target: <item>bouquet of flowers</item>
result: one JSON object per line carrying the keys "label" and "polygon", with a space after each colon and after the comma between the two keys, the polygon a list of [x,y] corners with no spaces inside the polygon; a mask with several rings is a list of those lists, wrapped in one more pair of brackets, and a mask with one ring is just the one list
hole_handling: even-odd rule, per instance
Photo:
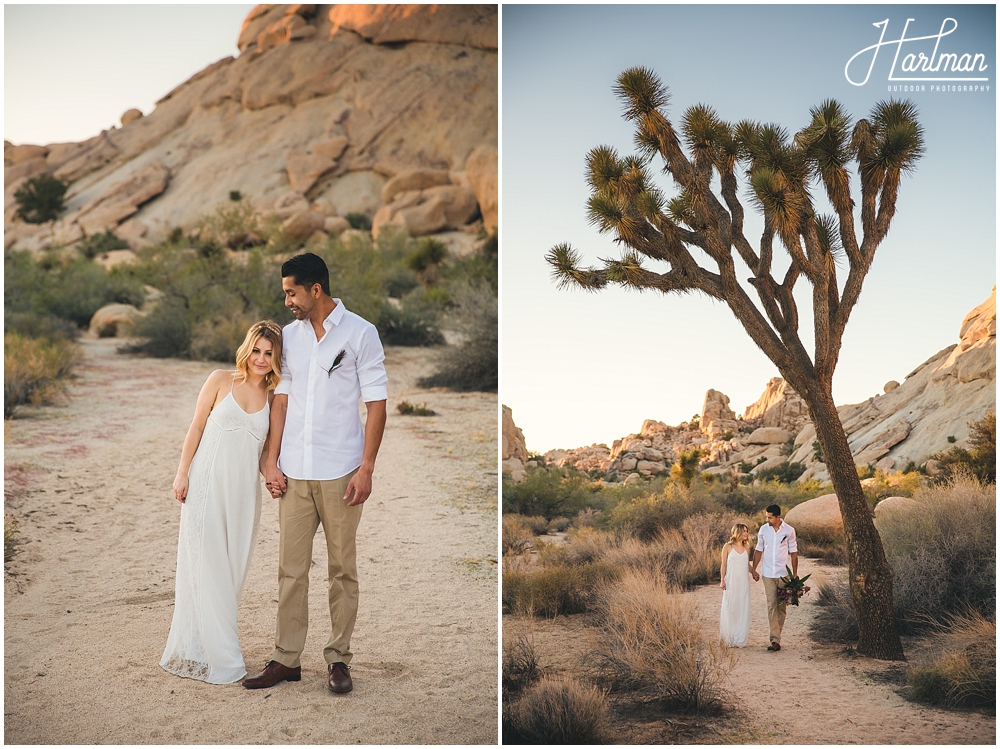
{"label": "bouquet of flowers", "polygon": [[786,566],[787,576],[779,579],[785,583],[785,587],[779,587],[777,593],[779,600],[788,604],[798,606],[800,597],[809,592],[810,587],[804,584],[812,575],[807,575],[802,578],[793,575],[792,570]]}

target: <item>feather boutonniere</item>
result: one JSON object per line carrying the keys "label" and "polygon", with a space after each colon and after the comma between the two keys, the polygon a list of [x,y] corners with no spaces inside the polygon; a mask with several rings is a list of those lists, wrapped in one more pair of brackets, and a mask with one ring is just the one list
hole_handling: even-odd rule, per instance
{"label": "feather boutonniere", "polygon": [[343,360],[346,355],[346,350],[342,349],[335,357],[331,366],[327,371],[329,377],[335,369],[336,370],[340,366]]}

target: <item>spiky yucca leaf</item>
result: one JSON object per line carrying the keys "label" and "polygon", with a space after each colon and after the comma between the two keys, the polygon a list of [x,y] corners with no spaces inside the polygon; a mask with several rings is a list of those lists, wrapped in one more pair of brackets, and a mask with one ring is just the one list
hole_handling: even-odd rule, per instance
{"label": "spiky yucca leaf", "polygon": [[603,190],[620,178],[624,171],[624,166],[619,158],[616,150],[609,146],[598,146],[590,151],[587,156],[587,179],[592,188]]}
{"label": "spiky yucca leaf", "polygon": [[555,246],[546,254],[545,259],[552,268],[552,275],[559,288],[564,288],[573,286],[596,291],[606,286],[607,280],[604,273],[591,268],[585,269],[579,267],[581,259],[580,254],[568,244],[563,243]]}
{"label": "spiky yucca leaf", "polygon": [[773,227],[786,246],[795,241],[798,234],[801,215],[806,206],[804,194],[789,184],[786,176],[779,171],[766,167],[758,167],[750,174],[750,184],[753,191],[754,201],[765,217],[770,219]]}
{"label": "spiky yucca leaf", "polygon": [[622,201],[606,192],[599,192],[592,195],[587,202],[587,217],[589,222],[598,228],[601,233],[605,233],[619,226],[625,215],[625,206]]}
{"label": "spiky yucca leaf", "polygon": [[633,251],[627,250],[620,260],[601,259],[605,264],[605,269],[607,280],[612,283],[616,283],[623,286],[641,287],[645,270],[642,266],[640,257]]}
{"label": "spiky yucca leaf", "polygon": [[689,148],[694,149],[715,147],[725,132],[725,123],[720,121],[716,112],[710,106],[699,104],[689,108],[684,114],[682,121],[682,133]]}
{"label": "spiky yucca leaf", "polygon": [[642,67],[633,67],[623,72],[614,87],[614,92],[623,103],[624,107],[624,117],[629,120],[638,119],[667,105],[669,101],[669,91],[662,83],[658,76],[650,69]]}
{"label": "spiky yucca leaf", "polygon": [[664,197],[661,191],[656,188],[650,187],[636,195],[635,202],[636,207],[640,214],[648,220],[652,221],[659,216],[663,209],[664,201]]}
{"label": "spiky yucca leaf", "polygon": [[840,103],[832,99],[828,99],[818,106],[810,109],[812,119],[809,126],[796,134],[795,141],[817,164],[820,171],[835,167],[842,167],[851,159],[850,138],[851,120]]}
{"label": "spiky yucca leaf", "polygon": [[828,214],[819,214],[814,217],[814,222],[820,245],[825,254],[829,255],[838,266],[845,257],[844,249],[839,231],[839,223],[836,217]]}
{"label": "spiky yucca leaf", "polygon": [[695,216],[689,195],[686,191],[668,201],[666,205],[667,213],[670,219],[675,223],[691,226],[695,218]]}

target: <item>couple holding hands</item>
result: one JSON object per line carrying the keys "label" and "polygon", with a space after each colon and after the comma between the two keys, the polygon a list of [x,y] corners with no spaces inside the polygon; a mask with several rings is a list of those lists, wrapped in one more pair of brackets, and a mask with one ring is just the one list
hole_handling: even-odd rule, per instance
{"label": "couple holding hands", "polygon": [[[236,355],[236,371],[213,371],[201,391],[173,485],[175,498],[182,503],[173,620],[160,666],[171,673],[212,683],[230,683],[241,679],[244,687],[253,689],[301,679],[300,656],[305,644],[308,616],[308,579],[314,534],[321,523],[326,538],[331,635],[324,649],[328,689],[339,694],[352,690],[350,641],[357,616],[358,590],[355,537],[364,503],[372,492],[372,473],[386,422],[387,381],[383,349],[374,325],[346,309],[341,301],[331,297],[327,265],[317,255],[307,253],[290,258],[281,268],[285,304],[297,318],[283,329],[268,320],[252,325]],[[274,649],[263,671],[248,679],[238,639],[237,610],[256,540],[261,507],[260,474],[273,498],[279,501],[278,607]],[[358,405],[360,398],[367,408],[367,422],[362,426]]]}

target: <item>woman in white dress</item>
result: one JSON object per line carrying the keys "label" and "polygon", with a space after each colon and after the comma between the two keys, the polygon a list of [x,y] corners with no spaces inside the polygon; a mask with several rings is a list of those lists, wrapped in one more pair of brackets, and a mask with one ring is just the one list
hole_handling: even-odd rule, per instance
{"label": "woman in white dress", "polygon": [[211,683],[236,683],[247,674],[238,640],[237,611],[256,538],[261,506],[260,475],[269,425],[269,404],[280,378],[281,329],[269,320],[252,325],[236,355],[236,371],[217,370],[211,374],[201,390],[173,484],[175,498],[182,503],[179,536],[174,609],[170,632],[160,665],[170,673]]}
{"label": "woman in white dress", "polygon": [[720,619],[720,641],[731,647],[745,647],[748,641],[750,618],[750,556],[749,528],[741,523],[733,526],[730,540],[724,546],[722,552],[720,588],[724,591]]}

